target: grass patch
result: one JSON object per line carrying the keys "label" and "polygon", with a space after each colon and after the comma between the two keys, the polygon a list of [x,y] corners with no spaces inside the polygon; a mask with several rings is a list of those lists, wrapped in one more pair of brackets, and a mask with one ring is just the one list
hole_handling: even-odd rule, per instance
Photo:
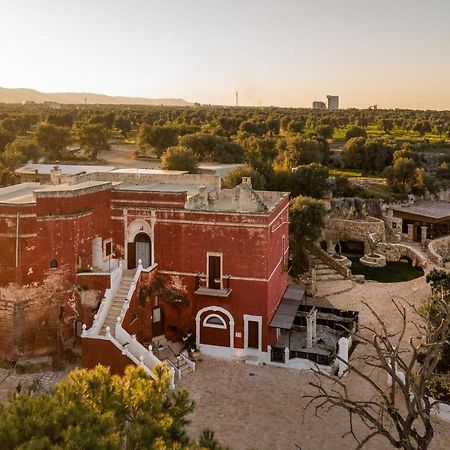
{"label": "grass patch", "polygon": [[422,268],[417,266],[415,267],[407,263],[397,262],[387,262],[386,267],[378,268],[368,267],[360,263],[358,257],[350,257],[352,262],[351,271],[354,275],[360,274],[365,276],[366,279],[385,283],[389,283],[409,281],[424,275],[424,272]]}
{"label": "grass patch", "polygon": [[354,177],[362,177],[362,172],[358,171],[347,170],[335,169],[331,169],[328,173],[332,176],[337,176]]}

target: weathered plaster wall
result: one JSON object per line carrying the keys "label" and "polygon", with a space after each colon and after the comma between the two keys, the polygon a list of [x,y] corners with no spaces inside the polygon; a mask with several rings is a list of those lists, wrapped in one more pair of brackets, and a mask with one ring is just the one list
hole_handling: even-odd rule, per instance
{"label": "weathered plaster wall", "polygon": [[46,356],[54,356],[59,347],[59,357],[70,356],[76,346],[75,323],[77,319],[89,323],[93,314],[92,305],[87,302],[82,301],[79,293],[67,280],[67,272],[62,268],[50,273],[42,284],[35,284],[27,286],[20,286],[16,284],[0,287],[0,359],[15,360],[25,357]]}

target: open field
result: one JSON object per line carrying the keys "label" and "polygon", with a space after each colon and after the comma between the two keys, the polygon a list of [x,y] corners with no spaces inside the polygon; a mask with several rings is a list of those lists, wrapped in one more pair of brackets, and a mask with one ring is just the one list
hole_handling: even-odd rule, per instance
{"label": "open field", "polygon": [[[370,138],[382,138],[387,137],[398,140],[417,141],[423,141],[425,138],[431,142],[448,141],[448,138],[444,135],[430,133],[426,133],[422,136],[417,132],[403,129],[395,127],[391,130],[390,134],[386,134],[382,129],[375,125],[369,125],[364,128],[366,128],[367,136]],[[332,137],[334,141],[345,141],[345,135],[350,126],[347,127],[335,128]]]}

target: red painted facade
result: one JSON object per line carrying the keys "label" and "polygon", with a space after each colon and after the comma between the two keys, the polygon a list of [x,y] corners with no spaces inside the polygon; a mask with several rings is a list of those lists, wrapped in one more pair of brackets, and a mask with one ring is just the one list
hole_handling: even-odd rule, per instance
{"label": "red painted facade", "polygon": [[[189,196],[188,191],[165,192],[153,187],[121,189],[107,181],[78,184],[69,188],[36,190],[34,201],[27,204],[0,203],[0,287],[12,282],[23,285],[42,281],[55,265],[66,268],[70,282],[99,290],[109,288],[109,278],[102,275],[84,275],[78,272],[90,270],[95,264],[93,239],[100,238],[103,252],[107,241],[112,240],[113,258],[127,260],[130,256],[129,243],[133,243],[138,233],[146,233],[150,239],[149,262],[158,264],[158,275],[164,279],[168,287],[184,293],[189,301],[188,306],[174,306],[159,298],[163,313],[164,334],[170,339],[180,339],[188,330],[197,335],[197,341],[201,344],[245,350],[249,339],[246,321],[258,321],[260,336],[256,350],[265,351],[274,338],[268,325],[287,286],[287,274],[285,270],[288,248],[288,196],[281,193],[271,193],[272,199],[278,194],[278,198],[262,211],[243,212],[230,204],[229,209],[201,208],[188,208]],[[144,305],[135,297],[124,322],[125,328],[146,342],[152,339],[152,299]],[[208,289],[208,254],[220,257],[220,273],[216,281],[222,289]],[[203,323],[210,313],[223,319],[224,327],[220,328]],[[84,357],[87,367],[95,363],[95,354]],[[100,257],[107,272],[108,261],[104,254]],[[248,196],[258,196],[250,188]],[[231,198],[239,194],[227,194]]]}

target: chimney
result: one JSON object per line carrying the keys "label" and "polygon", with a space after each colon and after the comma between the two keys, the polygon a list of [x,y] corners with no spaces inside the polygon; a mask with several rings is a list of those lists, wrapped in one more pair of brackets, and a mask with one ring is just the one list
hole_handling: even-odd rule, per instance
{"label": "chimney", "polygon": [[241,184],[249,188],[252,188],[252,184],[251,177],[242,177],[242,182]]}
{"label": "chimney", "polygon": [[201,207],[207,207],[208,205],[208,194],[206,186],[199,186],[199,191],[198,195],[199,201]]}
{"label": "chimney", "polygon": [[53,169],[51,169],[50,176],[50,180],[52,185],[57,185],[61,184],[61,177],[62,173],[61,170],[58,165],[55,165]]}

